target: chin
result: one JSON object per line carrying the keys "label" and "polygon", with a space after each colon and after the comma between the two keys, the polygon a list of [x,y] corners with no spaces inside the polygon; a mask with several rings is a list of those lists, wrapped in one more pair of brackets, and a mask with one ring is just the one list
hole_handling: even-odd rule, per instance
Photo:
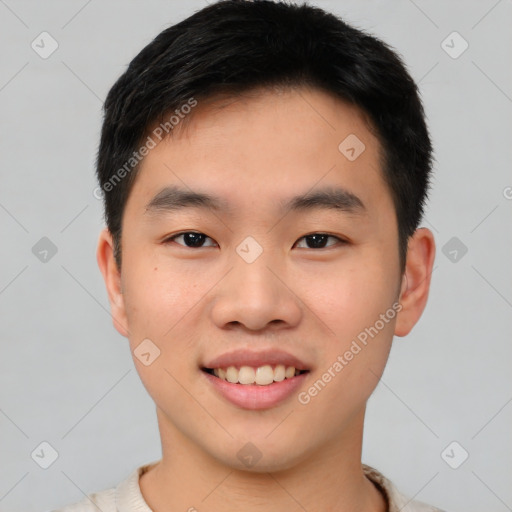
{"label": "chin", "polygon": [[262,440],[262,443],[248,441],[244,443],[237,442],[236,453],[235,457],[226,457],[226,452],[219,453],[217,459],[220,463],[233,469],[250,473],[262,473],[286,471],[298,465],[303,458],[305,458],[305,454],[290,453],[290,447],[282,447],[278,450]]}

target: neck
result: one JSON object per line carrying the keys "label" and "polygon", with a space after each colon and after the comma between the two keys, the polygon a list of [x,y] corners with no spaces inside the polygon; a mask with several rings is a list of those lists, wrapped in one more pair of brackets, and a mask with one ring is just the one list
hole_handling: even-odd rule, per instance
{"label": "neck", "polygon": [[165,512],[169,510],[197,511],[212,510],[255,512],[263,509],[267,512],[276,512],[284,510],[305,510],[347,512],[382,512],[386,510],[384,497],[364,475],[361,464],[362,433],[364,409],[356,419],[348,432],[344,432],[336,442],[316,448],[313,453],[304,456],[288,468],[258,472],[233,469],[203,451],[191,440],[187,438],[172,425],[161,411],[156,409],[162,442],[163,459],[140,478],[140,485],[143,496],[153,512]]}

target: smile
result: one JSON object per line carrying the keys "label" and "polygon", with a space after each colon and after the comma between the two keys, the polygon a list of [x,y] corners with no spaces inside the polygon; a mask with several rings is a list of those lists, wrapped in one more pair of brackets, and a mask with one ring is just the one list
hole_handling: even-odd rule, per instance
{"label": "smile", "polygon": [[275,365],[266,364],[258,367],[244,366],[238,368],[234,366],[230,366],[226,368],[215,368],[211,369],[205,368],[202,370],[222,380],[233,384],[266,386],[292,378],[306,372],[306,370],[299,370],[292,366],[286,366],[281,364]]}
{"label": "smile", "polygon": [[[274,378],[280,379],[283,375],[283,368],[264,365],[256,368],[243,366],[239,369],[235,367],[209,369],[203,368],[201,374],[205,377],[208,384],[222,399],[239,408],[249,410],[263,410],[270,409],[279,405],[297,394],[304,385],[304,381],[309,375],[309,371],[296,369],[292,366],[284,367],[284,379],[275,381]],[[257,369],[264,368],[258,374]],[[266,384],[257,384],[257,380]],[[237,382],[227,381],[228,377],[232,380]],[[269,383],[271,376],[273,380]]]}

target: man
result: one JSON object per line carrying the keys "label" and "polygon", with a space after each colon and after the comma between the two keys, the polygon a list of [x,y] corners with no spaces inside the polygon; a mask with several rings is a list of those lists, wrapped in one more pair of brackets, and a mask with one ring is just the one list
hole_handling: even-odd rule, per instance
{"label": "man", "polygon": [[163,458],[136,469],[117,488],[102,491],[61,510],[144,511],[226,511],[435,511],[439,509],[405,498],[384,475],[360,462],[365,406],[385,367],[393,336],[406,336],[421,316],[427,300],[435,250],[432,232],[419,226],[428,190],[432,149],[417,88],[397,55],[383,43],[316,7],[266,1],[227,0],[212,4],[162,33],[136,56],[108,94],[97,168],[100,192],[104,193],[106,225],[99,238],[97,259],[107,287],[115,328],[128,338],[140,378],[156,405]]}

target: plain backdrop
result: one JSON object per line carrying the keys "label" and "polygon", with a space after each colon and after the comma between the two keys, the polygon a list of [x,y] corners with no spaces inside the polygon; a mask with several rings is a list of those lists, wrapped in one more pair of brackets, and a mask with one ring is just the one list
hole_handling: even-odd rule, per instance
{"label": "plain backdrop", "polygon": [[[103,224],[101,203],[94,196],[94,166],[102,118],[101,107],[108,90],[133,57],[162,30],[207,5],[205,1],[48,0],[44,1],[0,0],[0,227],[1,245],[0,268],[0,511],[42,512],[82,499],[85,494],[114,486],[140,465],[160,458],[160,443],[154,405],[138,378],[127,343],[112,326],[106,292],[95,258],[97,237]],[[452,512],[501,511],[512,510],[512,379],[511,375],[512,345],[511,149],[512,89],[512,2],[491,0],[474,1],[319,1],[311,2],[384,39],[402,55],[414,79],[419,83],[435,148],[434,186],[423,225],[433,230],[438,245],[430,299],[422,319],[408,337],[395,339],[388,367],[368,405],[363,460],[391,478],[402,492]],[[59,47],[45,59],[39,53],[52,50],[53,39]],[[40,466],[53,457],[58,457],[46,470]]]}

